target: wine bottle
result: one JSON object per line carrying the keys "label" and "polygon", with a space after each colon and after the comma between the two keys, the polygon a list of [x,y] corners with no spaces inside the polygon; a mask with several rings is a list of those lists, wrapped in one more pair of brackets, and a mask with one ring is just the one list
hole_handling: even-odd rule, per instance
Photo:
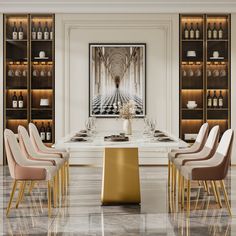
{"label": "wine bottle", "polygon": [[53,28],[51,24],[50,31],[50,40],[53,40]]}
{"label": "wine bottle", "polygon": [[48,125],[46,129],[46,141],[51,141],[52,134],[52,130],[50,124],[50,122],[48,122]]}
{"label": "wine bottle", "polygon": [[214,91],[213,100],[213,107],[216,108],[217,108],[218,104],[218,100],[216,95],[216,91]]}
{"label": "wine bottle", "polygon": [[187,39],[189,38],[189,32],[188,28],[187,23],[185,23],[184,32],[184,38]]}
{"label": "wine bottle", "polygon": [[208,91],[207,102],[207,104],[208,108],[212,108],[212,98],[210,92],[211,91]]}
{"label": "wine bottle", "polygon": [[12,34],[12,38],[13,40],[17,40],[18,36],[16,24],[16,22],[14,22],[13,30]]}
{"label": "wine bottle", "polygon": [[45,22],[44,33],[44,40],[48,40],[49,38],[49,31],[48,24],[49,23]]}
{"label": "wine bottle", "polygon": [[220,94],[218,98],[218,104],[219,108],[222,108],[223,106],[223,97],[222,92],[220,89]]}
{"label": "wine bottle", "polygon": [[40,129],[40,136],[42,141],[45,141],[46,136],[45,138],[46,134],[45,136],[45,131],[44,122],[42,122]]}
{"label": "wine bottle", "polygon": [[36,40],[37,36],[36,29],[33,21],[32,24],[32,29],[31,34],[32,40]]}
{"label": "wine bottle", "polygon": [[207,33],[208,39],[211,39],[212,37],[212,31],[210,23],[208,23]]}
{"label": "wine bottle", "polygon": [[213,32],[213,39],[217,39],[218,38],[218,34],[217,30],[216,23],[214,23]]}
{"label": "wine bottle", "polygon": [[18,104],[17,99],[16,92],[14,92],[14,94],[12,98],[12,106],[13,108],[17,108],[17,102]]}
{"label": "wine bottle", "polygon": [[198,39],[200,38],[200,33],[199,24],[197,22],[197,26],[195,32],[195,38]]}
{"label": "wine bottle", "polygon": [[23,40],[24,36],[23,28],[22,23],[21,21],[20,23],[18,35],[19,40]]}
{"label": "wine bottle", "polygon": [[22,92],[20,92],[20,96],[18,98],[18,106],[19,108],[23,108],[24,104]]}
{"label": "wine bottle", "polygon": [[42,40],[42,29],[41,22],[39,22],[38,27],[37,34],[37,38],[38,40]]}
{"label": "wine bottle", "polygon": [[223,37],[223,32],[222,23],[220,23],[219,32],[218,30],[218,35],[219,39],[222,39]]}
{"label": "wine bottle", "polygon": [[190,32],[189,30],[190,34],[190,39],[194,39],[194,32],[193,23],[191,23]]}

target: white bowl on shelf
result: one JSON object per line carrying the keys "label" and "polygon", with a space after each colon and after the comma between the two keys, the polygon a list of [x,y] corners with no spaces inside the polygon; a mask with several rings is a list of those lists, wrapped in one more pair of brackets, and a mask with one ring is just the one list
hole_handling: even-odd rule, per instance
{"label": "white bowl on shelf", "polygon": [[197,104],[187,104],[187,108],[190,109],[195,109],[197,106]]}

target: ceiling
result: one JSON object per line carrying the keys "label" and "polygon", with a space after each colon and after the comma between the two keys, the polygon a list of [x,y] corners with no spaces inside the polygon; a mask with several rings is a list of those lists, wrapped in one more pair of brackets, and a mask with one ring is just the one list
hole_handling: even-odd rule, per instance
{"label": "ceiling", "polygon": [[42,12],[65,13],[182,13],[186,12],[190,13],[197,12],[217,12],[226,12],[231,13],[236,12],[236,0],[199,0],[195,1],[191,0],[68,0],[70,1],[62,0],[26,0],[22,1],[16,0],[0,0],[0,12],[4,13],[11,12]]}

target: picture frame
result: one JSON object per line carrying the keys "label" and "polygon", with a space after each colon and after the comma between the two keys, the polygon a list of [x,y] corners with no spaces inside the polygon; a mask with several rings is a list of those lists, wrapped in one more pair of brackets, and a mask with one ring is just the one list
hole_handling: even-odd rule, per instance
{"label": "picture frame", "polygon": [[146,43],[90,43],[89,46],[89,117],[111,118],[115,118],[119,117],[119,106],[132,100],[135,104],[135,118],[143,118],[146,114]]}

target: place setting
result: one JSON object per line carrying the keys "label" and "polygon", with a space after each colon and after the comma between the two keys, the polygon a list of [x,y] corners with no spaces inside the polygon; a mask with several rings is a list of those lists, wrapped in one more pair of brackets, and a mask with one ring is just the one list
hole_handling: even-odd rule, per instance
{"label": "place setting", "polygon": [[92,117],[89,117],[85,122],[85,128],[80,130],[73,135],[70,139],[69,142],[86,142],[91,141],[92,135],[93,137],[96,132],[96,118]]}
{"label": "place setting", "polygon": [[144,130],[143,135],[148,139],[145,141],[150,142],[173,142],[176,141],[171,138],[164,132],[158,129],[156,129],[156,120],[153,120],[147,117],[145,117],[144,122]]}

